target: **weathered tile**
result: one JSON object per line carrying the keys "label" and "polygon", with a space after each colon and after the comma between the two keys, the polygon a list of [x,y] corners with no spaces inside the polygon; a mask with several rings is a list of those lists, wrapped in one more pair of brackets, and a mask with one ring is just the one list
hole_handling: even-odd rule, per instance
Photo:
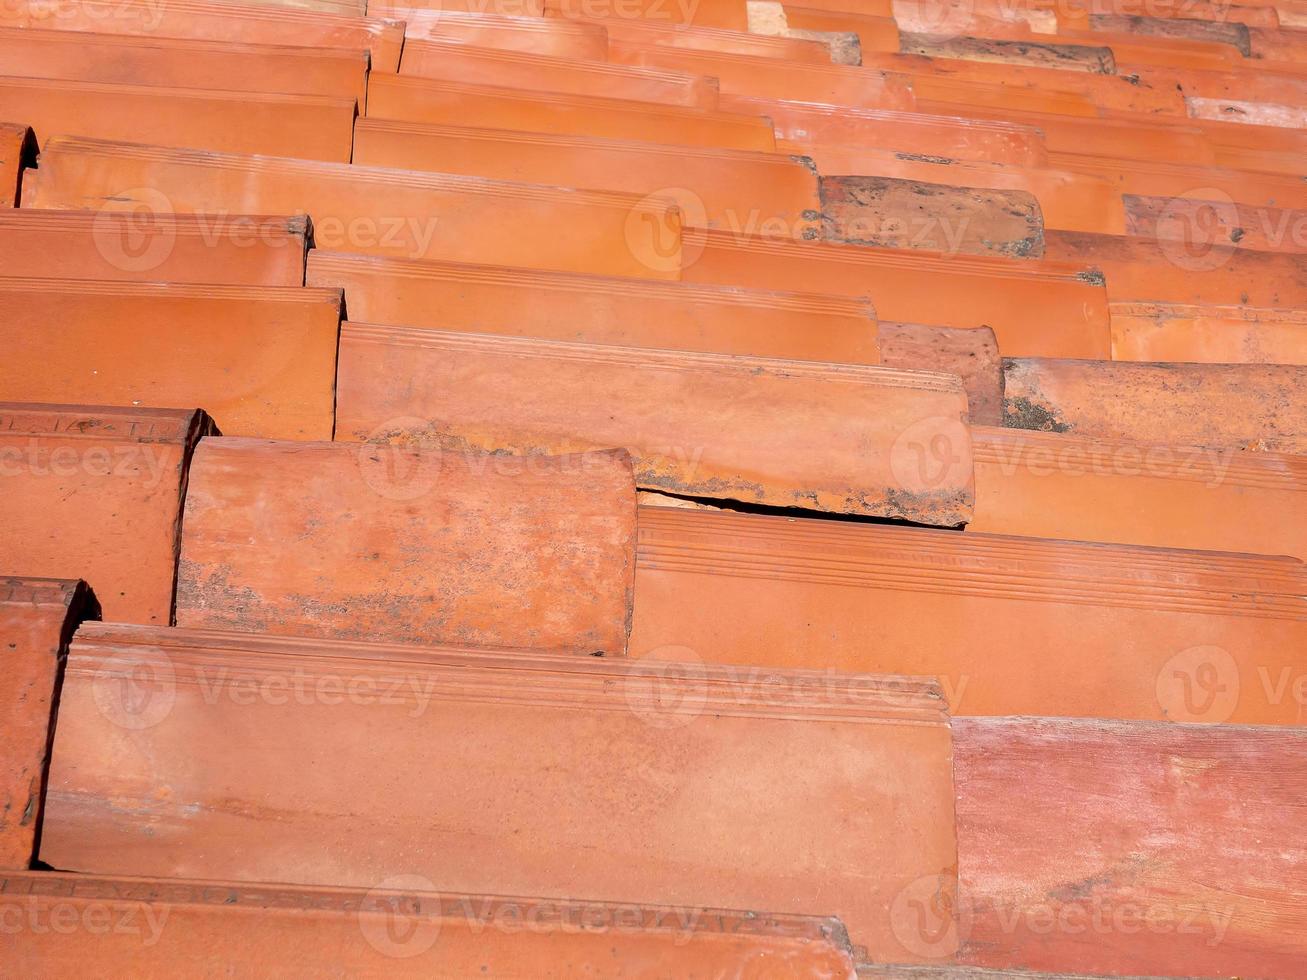
{"label": "weathered tile", "polygon": [[[667,351],[348,323],[342,329],[336,438],[361,439],[380,428],[397,427],[410,437],[450,448],[531,453],[559,453],[619,446],[632,452],[637,484],[643,488],[771,505],[896,518],[942,525],[964,523],[971,511],[971,466],[965,423],[966,400],[958,377],[877,367]],[[942,437],[950,443],[949,459],[924,471],[918,455]]]}
{"label": "weathered tile", "polygon": [[283,442],[229,438],[205,440],[195,455],[186,502],[176,603],[178,625],[319,637],[518,646],[609,656],[624,654],[630,619],[636,491],[624,452],[522,457],[435,451],[385,443],[409,420],[395,418],[371,433],[379,441],[359,444]]}

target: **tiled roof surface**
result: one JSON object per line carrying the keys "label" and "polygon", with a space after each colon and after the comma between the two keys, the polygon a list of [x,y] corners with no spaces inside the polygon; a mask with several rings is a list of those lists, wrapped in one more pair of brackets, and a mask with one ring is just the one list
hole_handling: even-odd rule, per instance
{"label": "tiled roof surface", "polygon": [[1298,980],[1307,964],[1307,5],[1297,0],[555,0],[8,0],[0,15],[0,977],[570,977],[1004,980],[1122,976]]}

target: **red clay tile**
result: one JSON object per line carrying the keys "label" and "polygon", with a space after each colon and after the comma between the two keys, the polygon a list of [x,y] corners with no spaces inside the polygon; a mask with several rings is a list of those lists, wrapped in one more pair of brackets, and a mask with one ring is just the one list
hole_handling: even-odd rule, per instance
{"label": "red clay tile", "polygon": [[0,26],[70,30],[152,37],[184,38],[252,44],[269,44],[370,50],[372,67],[381,71],[397,71],[404,35],[403,23],[375,18],[329,15],[321,12],[264,6],[243,6],[215,0],[170,0],[162,7],[153,0],[84,0],[55,9],[42,0],[13,0],[0,11]]}
{"label": "red clay tile", "polygon": [[0,250],[6,275],[60,278],[265,286],[302,286],[310,223],[303,217],[176,215],[146,207],[141,212],[65,211],[24,208],[0,211]]}
{"label": "red clay tile", "polygon": [[1035,128],[996,121],[877,109],[857,109],[723,94],[720,100],[722,110],[763,115],[772,121],[778,138],[802,148],[803,152],[890,148],[905,155],[979,160],[1025,167],[1047,166],[1047,157],[1041,133]]}
{"label": "red clay tile", "polygon": [[[742,976],[762,964],[782,966],[787,976],[808,980],[854,980],[853,950],[838,919],[569,899],[510,898],[424,890],[410,876],[393,879],[374,889],[317,888],[166,878],[119,878],[51,872],[13,872],[0,875],[0,913],[8,921],[37,924],[11,933],[5,955],[10,968],[27,977],[111,973],[155,980],[175,976],[181,963],[198,972],[379,975],[417,980],[434,976],[525,976],[560,980],[580,974],[597,977]],[[88,926],[66,933],[41,926],[71,918]],[[119,926],[98,932],[101,920]]]}
{"label": "red clay tile", "polygon": [[42,148],[59,136],[84,136],[226,152],[296,155],[310,160],[349,162],[355,106],[352,99],[112,84],[32,78],[0,77],[0,117],[20,116],[29,121]]}
{"label": "red clay tile", "polygon": [[335,365],[341,297],[337,290],[30,279],[0,279],[0,388],[13,400],[123,406],[204,406],[224,433],[279,438],[329,438],[332,430]]}
{"label": "red clay tile", "polygon": [[1088,17],[1089,28],[1094,31],[1102,30],[1142,35],[1205,41],[1231,46],[1245,57],[1251,57],[1252,49],[1248,25],[1226,20],[1214,21],[1185,18],[1171,18],[1108,14],[1095,14]]}
{"label": "red clay tile", "polygon": [[[789,915],[820,907],[846,924],[851,940],[877,958],[901,957],[890,900],[924,876],[952,891],[955,856],[950,734],[938,687],[931,682],[819,671],[766,671],[756,688],[739,671],[690,662],[682,664],[284,638],[203,631],[84,626],[70,650],[54,752],[41,857],[66,870],[376,887],[390,874],[420,875],[452,892],[592,897],[599,901],[770,909]],[[111,683],[128,673],[137,680],[128,717]],[[413,779],[413,747],[420,746],[424,777]]]}
{"label": "red clay tile", "polygon": [[369,13],[375,17],[404,21],[406,42],[417,40],[456,41],[472,45],[558,57],[603,61],[607,56],[608,34],[601,24],[535,16],[501,15],[479,9],[486,5],[479,1],[473,5],[477,12],[451,9],[451,4],[439,2],[428,8],[400,0],[369,0]]}
{"label": "red clay tile", "polygon": [[375,73],[370,74],[368,116],[433,124],[463,126],[471,119],[484,127],[738,149],[772,151],[776,147],[771,122],[760,116],[623,100],[472,85]]}
{"label": "red clay tile", "polygon": [[176,607],[178,625],[320,637],[519,646],[598,655],[624,655],[630,619],[635,504],[630,462],[622,452],[544,458],[447,452],[384,443],[403,434],[404,418],[395,418],[369,432],[376,443],[353,445],[221,438],[203,441],[193,460],[182,536]]}
{"label": "red clay tile", "polygon": [[609,17],[590,21],[579,20],[574,23],[588,23],[605,30],[608,38],[643,44],[764,57],[785,61],[828,65],[832,63],[832,53],[828,44],[803,38],[764,36],[756,32],[748,32],[715,28],[691,27],[644,19]]}
{"label": "red clay tile", "polygon": [[400,75],[521,89],[627,99],[714,110],[717,106],[717,84],[713,78],[683,72],[621,66],[601,61],[580,61],[521,52],[478,47],[458,42],[407,40],[401,60]]}
{"label": "red clay tile", "polygon": [[12,208],[18,204],[20,175],[32,148],[32,139],[29,126],[0,122],[0,208]]}
{"label": "red clay tile", "polygon": [[1307,79],[1262,70],[1260,66],[1251,71],[1233,70],[1167,68],[1161,69],[1146,65],[1121,65],[1119,71],[1123,74],[1147,74],[1156,80],[1163,80],[1178,87],[1186,98],[1200,98],[1214,100],[1254,100],[1262,102],[1282,102],[1293,105],[1307,100]]}
{"label": "red clay tile", "polygon": [[610,58],[617,63],[690,72],[719,78],[723,93],[848,106],[908,110],[914,107],[913,93],[904,79],[878,72],[841,65],[821,65],[801,63],[778,63],[775,59],[736,54],[653,45],[610,38]]}
{"label": "red clay tile", "polygon": [[31,867],[39,841],[48,760],[67,643],[80,620],[95,615],[94,601],[84,582],[34,578],[0,577],[0,640],[4,668],[0,673],[0,705],[4,709],[5,727],[0,752],[0,870],[25,870]]}
{"label": "red clay tile", "polygon": [[[1253,173],[1221,167],[1193,166],[1157,161],[1138,161],[1085,154],[1056,152],[1050,154],[1050,166],[1091,175],[1110,182],[1123,194],[1180,198],[1204,195],[1224,202],[1237,200],[1263,208],[1272,208],[1276,205],[1299,208],[1307,206],[1307,192],[1301,180],[1271,173]],[[1194,230],[1200,240],[1203,230],[1201,226]],[[1115,206],[1124,219],[1123,205]]]}
{"label": "red clay tile", "polygon": [[368,52],[360,50],[249,44],[78,31],[0,28],[0,57],[9,75],[106,83],[138,84],[144,81],[153,86],[328,96],[365,102]]}
{"label": "red clay tile", "polygon": [[[900,50],[900,30],[892,16],[878,16],[867,13],[834,12],[803,6],[782,5],[778,3],[772,6],[782,8],[786,32],[791,35],[802,37],[812,33],[825,34],[829,36],[850,33],[858,40],[859,62],[868,52]],[[751,10],[758,4],[750,3]]]}
{"label": "red clay tile", "polygon": [[967,530],[1048,538],[1275,555],[1286,554],[1307,560],[1307,525],[1298,518],[1307,502],[1307,459],[1290,455],[1128,442],[1076,435],[973,425],[971,430],[975,463],[976,510]]}
{"label": "red clay tile", "polygon": [[1036,198],[1045,227],[1123,235],[1126,230],[1120,190],[1105,178],[1071,171],[1000,164],[844,145],[827,144],[806,150],[822,174],[856,174],[1002,191],[1024,192]]}
{"label": "red clay tile", "polygon": [[1238,249],[1302,254],[1307,252],[1307,218],[1301,210],[1270,207],[1257,207],[1211,196],[1167,197],[1124,195],[1123,199],[1129,235],[1176,242],[1188,253],[1200,255],[1203,250]]}
{"label": "red clay tile", "polygon": [[[1045,114],[1072,124],[1082,118],[1091,119],[1099,114],[1099,110],[1088,96],[1074,92],[1053,90],[1026,85],[1005,85],[1000,82],[986,82],[964,79],[903,74],[895,76],[909,83],[919,108],[925,111],[942,111],[965,115],[976,114],[982,117],[987,113],[1003,118],[1010,114],[1015,121],[1021,121],[1023,116]],[[931,107],[948,106],[944,110]]]}
{"label": "red clay tile", "polygon": [[1307,307],[1307,259],[1299,255],[1251,252],[1202,240],[1201,235],[1188,241],[1155,240],[1137,237],[1100,235],[1049,229],[1045,234],[1046,257],[1064,262],[1079,263],[1101,270],[1111,302],[1153,301],[1189,305],[1245,305],[1268,308]]}
{"label": "red clay tile", "polygon": [[1295,364],[1307,366],[1307,312],[1295,309],[1266,309],[1241,306],[1189,306],[1174,304],[1120,303],[1111,305],[1113,360],[1125,361]]}
{"label": "red clay tile", "polygon": [[1193,118],[1245,124],[1270,126],[1300,129],[1307,125],[1307,111],[1297,105],[1251,101],[1246,99],[1209,99],[1190,95],[1185,100],[1188,113]]}
{"label": "red clay tile", "polygon": [[1106,292],[1099,274],[1073,265],[969,256],[951,256],[825,243],[802,243],[706,231],[699,255],[682,270],[683,281],[764,288],[805,289],[840,295],[870,296],[881,319],[893,322],[917,322],[956,327],[992,326],[1002,352],[1014,355],[1037,351],[1053,356],[1109,357],[1109,323]]}
{"label": "red clay tile", "polygon": [[679,211],[669,199],[538,186],[454,175],[417,173],[288,159],[178,150],[67,138],[47,145],[42,153],[42,175],[34,205],[51,207],[84,207],[89,203],[115,210],[133,210],[159,199],[179,213],[308,213],[313,220],[316,247],[410,258],[454,259],[675,280],[680,244]]}
{"label": "red clay tile", "polygon": [[1246,62],[1241,54],[1228,45],[1221,43],[1155,36],[1145,37],[1127,32],[1097,30],[1093,31],[1079,31],[1063,28],[1057,33],[1060,39],[1071,42],[1109,45],[1115,56],[1119,74],[1129,74],[1124,66],[1136,64],[1186,69],[1241,71]]}
{"label": "red clay tile", "polygon": [[706,662],[938,676],[955,715],[1050,715],[1195,720],[1179,713],[1180,680],[1168,671],[1187,669],[1215,647],[1231,686],[1241,686],[1245,696],[1202,721],[1301,726],[1307,718],[1305,705],[1263,688],[1262,677],[1282,678],[1300,670],[1307,633],[1307,572],[1297,559],[1168,550],[695,510],[642,506],[639,517],[635,615],[629,650],[635,658],[666,645],[690,648]]}
{"label": "red clay tile", "polygon": [[1117,72],[1111,47],[1049,42],[1035,45],[1027,42],[960,35],[913,33],[901,34],[899,49],[905,54],[921,55],[943,60],[999,64],[1008,67],[1033,67],[1111,76]]}
{"label": "red clay tile", "polygon": [[965,87],[958,92],[963,99],[960,103],[929,99],[918,93],[918,110],[923,112],[958,115],[980,120],[998,120],[1041,129],[1049,152],[1093,154],[1123,159],[1208,166],[1217,164],[1215,152],[1195,120],[1168,121],[1164,123],[1153,118],[1070,116],[1015,107],[999,108],[965,99]]}
{"label": "red clay tile", "polygon": [[[1043,220],[1038,201],[1027,191],[982,189],[888,177],[858,176],[822,176],[821,181],[822,208],[826,239],[850,244],[917,249],[954,254],[984,255],[1026,259],[1043,255]],[[921,235],[924,227],[935,231]]]}
{"label": "red clay tile", "polygon": [[1270,30],[1254,27],[1248,29],[1248,36],[1252,55],[1255,59],[1293,64],[1299,67],[1307,58],[1307,31],[1301,30],[1301,24],[1294,28],[1281,28],[1277,30]]}
{"label": "red clay tile", "polygon": [[606,22],[610,20],[647,20],[657,24],[746,32],[749,28],[745,5],[737,0],[697,0],[693,2],[657,0],[543,0],[544,9],[549,16],[601,18]]}
{"label": "red clay tile", "polygon": [[959,375],[968,399],[968,419],[971,424],[1000,424],[1003,410],[1002,362],[993,331],[989,328],[956,328],[900,323],[881,323],[878,327],[882,363],[888,367],[934,371]]}
{"label": "red clay tile", "polygon": [[1048,431],[1068,431],[1090,437],[1170,445],[1307,454],[1307,367],[1293,365],[1170,363],[1005,358],[1005,426]]}
{"label": "red clay tile", "polygon": [[201,411],[34,404],[0,402],[0,549],[7,564],[48,578],[83,578],[92,583],[105,615],[116,621],[160,625],[171,623],[182,505],[192,450],[201,436],[214,432],[212,422]]}
{"label": "red clay tile", "polygon": [[[1297,811],[1307,787],[1307,731],[1033,718],[959,720],[955,723],[961,920],[968,919],[960,955],[965,960],[998,968],[1029,968],[1102,974],[1279,977],[1297,974],[1307,956],[1307,837]],[[1012,805],[1015,785],[1020,785],[1021,806]]]}
{"label": "red clay tile", "polygon": [[810,162],[792,155],[602,139],[591,137],[432,125],[362,118],[355,127],[354,163],[362,165],[473,175],[539,184],[571,186],[671,197],[681,205],[683,220],[688,227],[708,227],[798,238],[817,238],[821,233],[819,180]]}
{"label": "red clay tile", "polygon": [[347,310],[359,322],[618,345],[849,363],[879,363],[876,316],[869,300],[802,293],[789,293],[461,264],[407,261],[313,250],[308,258],[308,285],[343,287]]}
{"label": "red clay tile", "polygon": [[[951,525],[966,521],[971,509],[971,469],[964,422],[966,403],[959,378],[934,373],[899,371],[878,367],[644,349],[348,323],[342,327],[337,405],[337,438],[359,439],[403,416],[405,433],[440,445],[494,451],[559,453],[620,445],[633,453],[638,486],[675,493]],[[952,457],[942,473],[919,474],[913,453],[943,433],[952,439]]]}

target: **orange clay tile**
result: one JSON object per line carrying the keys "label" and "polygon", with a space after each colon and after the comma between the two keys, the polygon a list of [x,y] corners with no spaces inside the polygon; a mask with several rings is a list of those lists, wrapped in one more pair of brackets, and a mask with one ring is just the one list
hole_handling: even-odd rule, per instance
{"label": "orange clay tile", "polygon": [[1260,173],[1205,166],[1190,166],[1159,161],[1139,161],[1085,154],[1056,152],[1050,154],[1050,166],[1091,175],[1112,183],[1120,193],[1147,196],[1182,197],[1203,194],[1260,207],[1307,207],[1307,191],[1302,181],[1279,174]]}
{"label": "orange clay tile", "polygon": [[[938,676],[955,715],[1056,715],[1303,725],[1307,706],[1262,686],[1263,676],[1275,684],[1302,671],[1302,647],[1307,638],[1307,573],[1296,559],[1167,550],[972,533],[657,507],[640,508],[635,613],[629,653],[637,659],[666,646],[689,647],[705,662]],[[1184,713],[1184,671],[1208,680],[1207,662],[1215,662],[1244,697],[1201,720]],[[949,445],[933,447],[946,460]],[[929,457],[936,471],[947,465]]]}
{"label": "orange clay tile", "polygon": [[[1059,970],[1056,974],[1031,971],[1004,971],[964,965],[936,965],[924,966],[901,964],[875,964],[859,963],[856,968],[856,980],[1103,980],[1102,975],[1075,974]],[[952,933],[937,933],[938,925],[931,921],[931,913],[922,905],[921,920],[926,948],[952,949],[956,940]],[[938,935],[942,939],[937,948],[932,941]]]}
{"label": "orange clay tile", "polygon": [[1240,306],[1192,306],[1151,303],[1120,303],[1111,305],[1113,361],[1167,361],[1221,363],[1255,363],[1307,365],[1307,311],[1295,309],[1269,309]]}
{"label": "orange clay tile", "polygon": [[1044,235],[1047,258],[1092,266],[1103,273],[1109,298],[1114,302],[1156,301],[1181,304],[1246,305],[1274,308],[1307,306],[1307,257],[1293,254],[1255,252],[1204,241],[1201,233],[1188,241],[1155,240],[1137,237],[1100,235],[1049,229]]}
{"label": "orange clay tile", "polygon": [[607,55],[607,33],[602,25],[554,18],[507,15],[449,9],[449,5],[440,3],[429,9],[400,0],[371,0],[368,5],[371,16],[404,21],[406,42],[417,40],[455,41],[484,47],[527,52],[547,56],[603,61]]}
{"label": "orange clay tile", "polygon": [[1122,195],[1129,235],[1182,243],[1185,250],[1197,255],[1203,250],[1234,249],[1307,254],[1307,213],[1301,210],[1248,205],[1212,197],[1167,197]]}
{"label": "orange clay tile", "polygon": [[876,312],[868,299],[744,289],[450,263],[418,262],[313,250],[309,256],[307,284],[344,288],[346,309],[359,322],[618,345],[809,360],[878,364]]}
{"label": "orange clay tile", "polygon": [[455,175],[419,173],[290,159],[168,149],[80,139],[63,139],[45,145],[35,206],[136,210],[157,201],[180,213],[307,213],[312,217],[315,247],[409,258],[445,258],[674,280],[680,247],[680,212],[669,198],[547,187]]}
{"label": "orange clay tile", "polygon": [[400,75],[521,89],[628,99],[713,110],[717,101],[717,85],[714,79],[681,72],[613,65],[603,61],[586,61],[480,47],[457,42],[407,40],[401,62]]}
{"label": "orange clay tile", "polygon": [[1287,554],[1307,560],[1307,526],[1298,517],[1307,501],[1307,459],[1297,456],[1136,443],[1060,433],[972,425],[977,502],[968,530],[1039,537],[1263,554]]}
{"label": "orange clay tile", "polygon": [[1039,258],[1043,252],[1043,219],[1038,202],[1026,191],[982,189],[888,177],[858,176],[822,176],[821,187],[824,238],[843,243],[895,248],[924,249],[951,255],[964,254],[1013,258]]}
{"label": "orange clay tile", "polygon": [[1151,73],[1177,85],[1186,97],[1216,100],[1252,100],[1260,102],[1295,104],[1307,97],[1307,79],[1297,75],[1267,71],[1258,66],[1253,71],[1180,69],[1153,69],[1147,66],[1126,65],[1120,68],[1125,73]]}
{"label": "orange clay tile", "polygon": [[1046,227],[1116,234],[1126,233],[1120,191],[1105,178],[1068,171],[968,161],[959,159],[833,144],[827,144],[805,150],[822,174],[858,174],[994,190],[1023,191],[1036,198]]}
{"label": "orange clay tile", "polygon": [[1307,30],[1304,30],[1300,27],[1269,30],[1254,27],[1248,29],[1249,42],[1253,58],[1269,61],[1298,65],[1297,71],[1303,71],[1302,65],[1307,59]]}
{"label": "orange clay tile", "polygon": [[948,256],[919,250],[875,249],[862,246],[784,241],[706,231],[697,255],[682,271],[683,281],[766,288],[815,290],[839,295],[869,296],[882,320],[962,327],[992,326],[1003,354],[1021,355],[1036,351],[1047,356],[1109,357],[1109,324],[1106,295],[1100,274],[1071,265],[973,256]]}
{"label": "orange clay tile", "polygon": [[308,159],[348,163],[355,107],[353,99],[112,84],[32,78],[0,77],[0,117],[20,116],[30,123],[42,148],[59,135],[128,140],[216,151],[295,155]]}
{"label": "orange clay tile", "polygon": [[1001,119],[1011,113],[1016,121],[1020,121],[1020,114],[1049,114],[1068,121],[1096,116],[1099,111],[1088,96],[1074,92],[1045,89],[1030,85],[1005,85],[1000,82],[982,82],[965,79],[900,74],[892,76],[909,83],[919,108],[925,111],[941,111],[926,106],[948,106],[943,111],[954,111],[963,115],[991,113]]}
{"label": "orange clay tile", "polygon": [[532,458],[449,452],[387,444],[409,420],[396,418],[366,434],[379,442],[354,445],[223,438],[204,440],[193,459],[182,534],[176,610],[178,625],[319,637],[520,646],[598,655],[624,655],[630,618],[635,502],[630,460],[620,452]]}
{"label": "orange clay tile", "polygon": [[1180,120],[1163,124],[1149,116],[1142,122],[1136,117],[1108,117],[1070,116],[1014,108],[999,110],[987,105],[937,102],[918,97],[918,111],[965,116],[976,119],[1003,120],[1041,129],[1049,152],[1094,154],[1132,161],[1161,162],[1180,162],[1190,165],[1212,166],[1216,161],[1215,152],[1195,120]]}
{"label": "orange clay tile", "polygon": [[115,621],[170,625],[182,506],[191,453],[199,438],[215,430],[203,411],[30,404],[0,402],[0,551],[9,567],[22,567],[44,577],[82,576],[93,584],[105,615]]}
{"label": "orange clay tile", "polygon": [[[1225,4],[1215,0],[1156,0],[1150,5],[1134,4],[1134,11],[1145,11],[1145,17],[1129,17],[1130,20],[1174,20],[1239,24],[1251,27],[1278,27],[1279,23],[1274,4],[1257,2],[1238,4]],[[1069,27],[1078,22],[1092,29],[1094,13],[1106,6],[1093,0],[1073,0],[1058,10],[1059,27]],[[1166,32],[1158,31],[1156,36],[1167,36]],[[1229,43],[1222,40],[1214,39],[1219,43]],[[1137,33],[1152,33],[1146,30]]]}
{"label": "orange clay tile", "polygon": [[[769,909],[789,915],[820,906],[846,924],[851,942],[881,960],[898,951],[890,903],[899,890],[928,875],[952,889],[955,857],[950,734],[942,697],[934,682],[825,671],[766,671],[759,676],[691,661],[685,664],[527,653],[114,626],[83,627],[69,654],[50,779],[41,858],[54,867],[76,871],[376,887],[393,875],[420,876],[451,892],[593,898],[600,901]],[[105,676],[141,679],[127,704],[106,689]],[[421,747],[423,776],[414,779],[414,747]]]}
{"label": "orange clay tile", "polygon": [[913,94],[905,80],[878,72],[842,65],[823,65],[800,63],[779,63],[772,58],[644,44],[610,39],[610,57],[613,61],[634,66],[656,67],[711,76],[720,79],[721,92],[818,103],[905,110],[913,108]]}
{"label": "orange clay tile", "polygon": [[[958,377],[877,367],[668,351],[349,323],[342,327],[337,405],[337,439],[360,439],[391,426],[407,437],[453,448],[532,453],[558,453],[616,446],[632,451],[638,486],[681,494],[952,525],[966,521],[971,507],[971,468],[965,442],[966,399]],[[913,453],[942,433],[952,436],[954,458],[938,478],[920,480]]]}
{"label": "orange clay tile", "polygon": [[1068,431],[1090,437],[1215,448],[1307,454],[1307,367],[1293,365],[1170,363],[1005,358],[1005,426],[1050,431]]}
{"label": "orange clay tile", "polygon": [[83,31],[163,38],[182,38],[252,44],[274,44],[316,48],[368,49],[373,69],[384,71],[397,71],[404,34],[403,23],[375,18],[343,16],[268,6],[242,6],[214,0],[169,0],[165,7],[150,0],[80,0],[77,4],[56,8],[40,0],[13,0],[0,11],[0,26]]}
{"label": "orange clay tile", "polygon": [[[1235,725],[1207,726],[1031,718],[958,720],[955,724],[960,906],[961,959],[997,968],[1029,968],[1116,975],[1285,977],[1297,974],[1307,957],[1307,833],[1298,811],[1307,786],[1307,733],[1301,729],[1272,731]],[[1019,783],[1021,806],[1013,806],[1012,790]]]}
{"label": "orange clay tile", "polygon": [[365,101],[368,60],[366,51],[340,49],[248,44],[74,31],[0,28],[0,54],[6,74],[22,76],[94,82],[138,84],[144,81],[153,86],[310,95]]}
{"label": "orange clay tile", "polygon": [[629,0],[542,0],[545,11],[550,16],[600,18],[605,22],[612,20],[646,20],[656,24],[746,32],[749,28],[745,4],[734,0]]}
{"label": "orange clay tile", "polygon": [[306,218],[227,215],[177,215],[147,208],[139,212],[41,210],[20,208],[0,211],[0,264],[8,276],[38,276],[56,278],[279,286],[302,286],[309,226]]}
{"label": "orange clay tile", "polygon": [[20,175],[33,147],[30,129],[25,125],[6,123],[0,123],[0,208],[12,208],[18,204]]}
{"label": "orange clay tile", "polygon": [[832,64],[832,53],[829,45],[820,41],[800,38],[767,36],[754,32],[747,32],[714,28],[688,27],[645,19],[609,17],[590,21],[578,20],[573,23],[587,23],[604,30],[610,39],[677,48],[685,48],[764,57],[786,61],[819,64]]}
{"label": "orange clay tile", "polygon": [[844,148],[888,149],[911,156],[959,158],[1010,164],[1021,167],[1047,166],[1042,134],[1034,127],[1016,125],[996,120],[976,120],[911,112],[816,105],[790,101],[723,95],[719,101],[721,109],[739,113],[764,115],[773,122],[777,137],[806,151],[819,148],[837,153]]}
{"label": "orange clay tile", "polygon": [[5,736],[0,746],[0,870],[25,870],[31,867],[39,842],[47,767],[67,644],[75,627],[84,617],[97,615],[93,595],[83,582],[0,576],[0,661],[5,667],[0,673],[0,704],[4,712]]}
{"label": "orange clay tile", "polygon": [[1058,38],[1069,42],[1107,45],[1113,51],[1118,68],[1118,74],[1130,74],[1123,66],[1135,64],[1173,68],[1207,70],[1241,71],[1246,59],[1238,52],[1226,44],[1178,38],[1144,37],[1126,32],[1102,31],[1077,31],[1064,29],[1058,31]]}
{"label": "orange clay tile", "polygon": [[1252,47],[1249,26],[1237,22],[1193,19],[1187,18],[1165,18],[1107,14],[1099,14],[1088,17],[1089,30],[1131,33],[1148,37],[1165,37],[1207,41],[1230,46],[1245,57],[1252,57]]}
{"label": "orange clay tile", "polygon": [[697,148],[579,136],[433,125],[361,118],[355,128],[354,164],[462,174],[539,184],[572,186],[669,197],[679,203],[685,225],[799,238],[818,238],[821,233],[819,180],[810,161],[791,155],[703,147]]}
{"label": "orange clay tile", "polygon": [[0,390],[13,400],[125,406],[204,406],[224,433],[279,438],[329,438],[332,430],[335,363],[341,300],[337,290],[10,278],[0,280]]}
{"label": "orange clay tile", "polygon": [[[838,919],[611,902],[504,897],[425,891],[403,878],[382,889],[318,888],[165,878],[121,878],[48,872],[14,872],[0,875],[0,914],[8,921],[38,924],[9,934],[5,956],[10,969],[29,977],[102,972],[153,980],[176,976],[180,963],[197,972],[379,975],[416,980],[433,976],[526,976],[555,980],[572,977],[741,976],[761,964],[775,964],[796,980],[854,980],[853,951]],[[39,927],[57,918],[89,924],[68,933]],[[96,932],[100,920],[119,926]]]}
{"label": "orange clay tile", "polygon": [[971,424],[999,424],[1002,416],[1002,364],[999,350],[992,330],[988,328],[959,328],[900,323],[878,324],[881,361],[887,367],[935,371],[960,376],[968,401],[968,419]]}
{"label": "orange clay tile", "polygon": [[368,116],[463,127],[470,119],[485,127],[739,149],[774,151],[775,141],[770,121],[757,115],[733,112],[717,112],[627,100],[527,91],[374,73],[370,74]]}
{"label": "orange clay tile", "polygon": [[928,56],[932,58],[1001,65],[1008,67],[1032,67],[1113,76],[1116,67],[1111,47],[1050,42],[1038,44],[1019,41],[945,34],[902,33],[898,50],[906,54]]}
{"label": "orange clay tile", "polygon": [[785,27],[789,35],[803,37],[810,33],[833,35],[851,33],[857,38],[860,58],[872,51],[900,51],[900,31],[894,19],[889,16],[877,16],[865,13],[835,13],[806,6],[794,6],[787,3],[783,5]]}
{"label": "orange clay tile", "polygon": [[1191,117],[1184,124],[1198,130],[1211,148],[1213,162],[1216,166],[1242,171],[1262,172],[1281,177],[1297,178],[1301,169],[1302,154],[1307,151],[1307,134],[1292,128],[1243,122],[1215,121]]}
{"label": "orange clay tile", "polygon": [[[1061,92],[1088,99],[1096,106],[1124,111],[1185,117],[1185,101],[1173,84],[1155,83],[1146,76],[1132,82],[1112,74],[1092,74],[1032,66],[978,62],[912,54],[870,53],[863,57],[863,68],[905,73],[915,78],[979,83],[986,85],[1000,84],[1015,88],[1028,87]],[[913,88],[922,98],[935,98],[924,89],[914,79]],[[1028,50],[1031,45],[1020,45]]]}
{"label": "orange clay tile", "polygon": [[1184,99],[1190,116],[1201,119],[1298,129],[1307,126],[1307,110],[1295,105],[1228,99],[1213,99],[1191,96]]}

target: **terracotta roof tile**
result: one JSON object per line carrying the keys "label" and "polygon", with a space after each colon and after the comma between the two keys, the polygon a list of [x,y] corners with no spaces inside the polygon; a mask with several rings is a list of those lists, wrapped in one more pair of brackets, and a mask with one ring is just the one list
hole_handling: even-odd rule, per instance
{"label": "terracotta roof tile", "polygon": [[43,814],[43,801],[55,711],[63,672],[66,647],[74,629],[84,617],[96,615],[95,601],[84,582],[0,575],[0,638],[4,639],[3,668],[0,672],[0,703],[4,709],[4,735],[0,748],[0,869],[19,871],[28,869],[35,858]]}
{"label": "terracotta roof tile", "polygon": [[[939,689],[931,682],[873,676],[769,670],[762,688],[729,668],[444,648],[295,640],[201,631],[95,626],[82,629],[70,650],[50,778],[42,859],[53,866],[87,873],[165,875],[374,887],[399,865],[449,891],[564,898],[583,893],[599,901],[768,909],[783,913],[820,906],[846,924],[851,940],[879,959],[904,957],[890,907],[896,893],[924,877],[952,883],[955,854],[950,730]],[[139,663],[154,669],[139,697],[148,708],[125,725],[113,693],[97,707],[96,678],[129,672]],[[260,685],[275,692],[279,677],[293,686],[286,696],[259,697]],[[425,778],[414,778],[412,747],[421,746]]]}
{"label": "terracotta roof tile", "polygon": [[204,440],[192,465],[181,544],[177,602],[178,625],[310,636],[522,646],[598,655],[624,654],[631,607],[635,505],[630,461],[622,451],[545,458],[446,452],[388,444],[405,420],[394,419],[371,434],[378,441],[359,445],[232,439]]}

